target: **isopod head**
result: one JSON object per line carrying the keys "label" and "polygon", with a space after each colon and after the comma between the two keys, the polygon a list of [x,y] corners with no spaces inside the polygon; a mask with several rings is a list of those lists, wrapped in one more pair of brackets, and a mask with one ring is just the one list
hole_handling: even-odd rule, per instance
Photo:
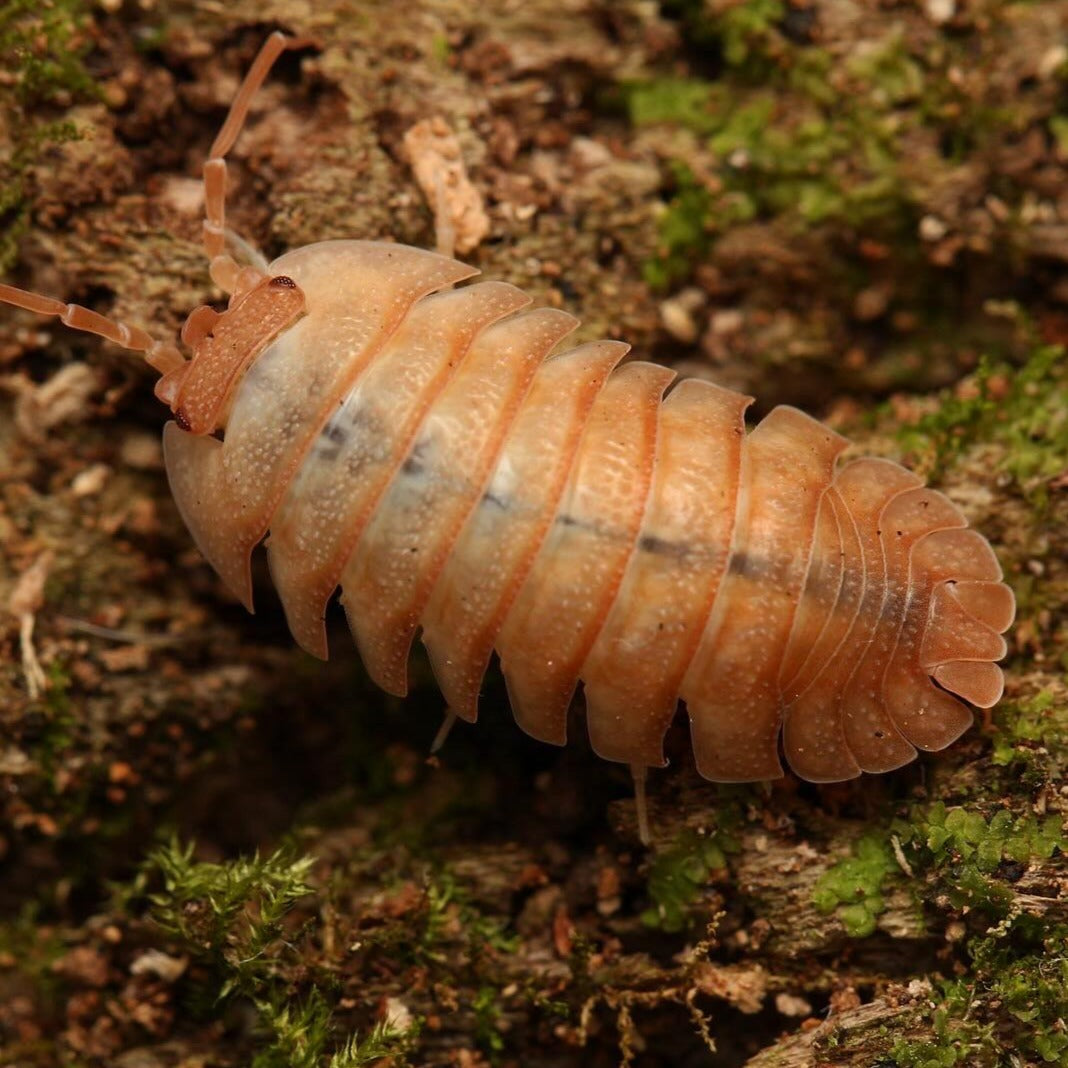
{"label": "isopod head", "polygon": [[247,288],[237,290],[226,311],[219,313],[205,305],[196,308],[188,317],[182,331],[182,341],[192,349],[192,359],[167,373],[156,383],[156,397],[170,407],[179,426],[184,430],[197,435],[209,434],[225,424],[236,388],[244,372],[277,335],[298,320],[305,310],[305,294],[291,278],[285,275],[262,277],[257,273]]}

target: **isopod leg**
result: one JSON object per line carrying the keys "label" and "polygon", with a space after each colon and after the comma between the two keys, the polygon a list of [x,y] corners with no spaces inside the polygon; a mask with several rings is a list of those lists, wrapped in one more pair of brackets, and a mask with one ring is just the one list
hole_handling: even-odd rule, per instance
{"label": "isopod leg", "polygon": [[[225,158],[244,127],[252,101],[277,59],[284,51],[307,46],[308,42],[301,38],[291,38],[277,31],[268,37],[252,64],[239,89],[228,114],[213,143],[203,170],[205,213],[203,228],[203,242],[213,281],[228,292],[234,292],[239,286],[243,269],[227,251],[227,234],[225,224],[225,207],[227,166]],[[245,244],[236,234],[233,241],[241,247]]]}
{"label": "isopod leg", "polygon": [[435,228],[436,250],[439,254],[454,259],[456,248],[456,227],[449,209],[447,193],[444,177],[439,172],[435,177]]}
{"label": "isopod leg", "polygon": [[634,783],[639,839],[644,846],[649,846],[650,840],[646,791],[647,766],[634,764],[631,768]]}
{"label": "isopod leg", "polygon": [[444,745],[448,737],[458,718],[457,714],[450,709],[448,709],[445,714],[443,721],[431,744],[430,751],[431,755],[437,754]]}
{"label": "isopod leg", "polygon": [[22,615],[20,622],[20,646],[23,670],[29,696],[31,700],[36,700],[42,692],[48,688],[48,679],[38,659],[33,639],[36,618],[34,613],[28,612]]}

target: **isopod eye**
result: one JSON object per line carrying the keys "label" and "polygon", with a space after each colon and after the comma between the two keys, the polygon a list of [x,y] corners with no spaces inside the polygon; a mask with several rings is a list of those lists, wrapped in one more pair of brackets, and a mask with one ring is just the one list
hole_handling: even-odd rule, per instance
{"label": "isopod eye", "polygon": [[270,285],[276,287],[281,287],[293,289],[297,289],[297,285],[294,280],[287,276],[275,276],[270,280]]}

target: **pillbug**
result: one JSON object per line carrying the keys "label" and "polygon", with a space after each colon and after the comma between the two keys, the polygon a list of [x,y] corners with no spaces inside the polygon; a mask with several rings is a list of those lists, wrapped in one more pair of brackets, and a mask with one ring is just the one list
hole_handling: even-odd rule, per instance
{"label": "pillbug", "polygon": [[969,704],[989,708],[1002,694],[1001,660],[1016,604],[990,546],[947,499],[895,462],[870,458],[837,465],[846,440],[795,408],[776,407],[747,435],[743,416],[752,398],[645,362],[621,363],[628,346],[608,339],[553,352],[577,321],[560,309],[529,309],[530,299],[513,285],[488,281],[459,285],[478,272],[448,256],[388,242],[325,241],[243,265],[227,249],[248,247],[225,229],[226,157],[244,123],[253,96],[281,51],[301,43],[275,32],[257,55],[204,164],[204,244],[212,279],[231,296],[225,312],[199,306],[185,322],[180,339],[193,355],[89,310],[0,285],[0,299],[136,350],[161,374],[155,393],[174,413],[163,435],[166,468],[176,503],[195,541],[229,588],[251,610],[250,554],[265,538],[269,566],[295,640],[314,656],[327,657],[325,611],[337,589],[366,670],[383,689],[403,696],[410,646],[420,631],[452,721],[475,719],[481,679],[496,649],[516,720],[534,738],[564,744],[567,710],[581,681],[593,750],[634,769],[644,838],[644,769],[664,765],[663,739],[681,698],[687,708],[697,769],[710,781],[754,781],[781,776],[780,750],[797,775],[819,783],[890,770],[955,740],[971,723]]}

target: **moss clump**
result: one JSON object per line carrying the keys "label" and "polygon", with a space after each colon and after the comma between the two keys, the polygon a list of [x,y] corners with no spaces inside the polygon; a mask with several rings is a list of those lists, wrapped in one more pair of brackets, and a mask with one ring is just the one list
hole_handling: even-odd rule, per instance
{"label": "moss clump", "polygon": [[960,806],[948,807],[940,800],[928,807],[913,809],[909,821],[898,820],[892,825],[915,868],[927,870],[952,908],[980,909],[1003,916],[1011,905],[1011,891],[996,875],[1004,862],[1024,864],[1036,859],[1045,860],[1068,847],[1059,816],[1052,815],[1040,818],[1029,813],[1018,815],[1003,807],[987,817],[979,810]]}
{"label": "moss clump", "polygon": [[[628,91],[630,115],[636,125],[671,121],[708,138],[708,145],[724,162],[717,175],[727,193],[745,193],[761,216],[791,211],[799,221],[816,222],[833,215],[858,222],[872,213],[881,215],[895,211],[897,206],[875,193],[886,192],[891,183],[895,139],[892,130],[838,97],[826,103],[802,98],[797,112],[781,107],[781,95],[769,89],[734,92],[724,85],[675,78],[631,86]],[[845,181],[844,163],[855,162],[859,170],[863,156],[867,182]],[[821,62],[810,55],[805,64],[806,74],[818,75]]]}
{"label": "moss clump", "polygon": [[783,0],[747,0],[743,3],[723,5],[714,27],[719,31],[724,59],[728,65],[739,68],[770,65],[783,50],[786,41],[778,28],[786,13],[786,6]]}
{"label": "moss clump", "polygon": [[754,79],[768,76],[788,52],[789,44],[786,33],[788,21],[803,30],[782,0],[665,0],[661,4],[664,13],[681,21],[687,41],[718,56],[724,64],[739,74]]}
{"label": "moss clump", "polygon": [[707,837],[690,831],[684,833],[673,847],[659,854],[651,866],[648,879],[648,893],[655,905],[641,913],[644,924],[669,932],[682,931],[691,923],[693,908],[712,873],[727,869],[727,855],[739,851],[739,844],[728,831],[718,830]]}
{"label": "moss clump", "polygon": [[999,733],[994,739],[991,760],[995,766],[1008,768],[1031,789],[1063,779],[1063,756],[1068,749],[1068,708],[1058,702],[1052,690],[1045,690],[1029,698],[1001,703],[996,714]]}
{"label": "moss clump", "polygon": [[0,10],[0,55],[5,69],[12,72],[14,92],[19,101],[26,105],[48,103],[61,106],[69,103],[73,96],[96,97],[100,92],[83,64],[90,43],[84,33],[88,17],[85,0],[9,0]]}
{"label": "moss clump", "polygon": [[965,388],[946,395],[936,410],[923,415],[914,424],[902,426],[898,432],[899,441],[911,454],[922,457],[924,467],[930,476],[937,478],[967,446],[985,437],[998,409],[998,402],[992,394],[991,383],[993,369],[988,358],[984,357]]}
{"label": "moss clump", "polygon": [[155,881],[162,880],[162,889],[147,893],[149,917],[201,965],[200,988],[189,992],[190,1004],[211,1004],[236,996],[249,1000],[256,1008],[264,1039],[251,1061],[254,1068],[358,1068],[386,1057],[399,1066],[419,1030],[416,1022],[402,1030],[380,1022],[362,1039],[355,1033],[339,1043],[333,1009],[318,985],[302,996],[295,990],[290,973],[302,953],[285,922],[294,905],[314,892],[306,879],[315,860],[284,848],[264,857],[240,858],[220,864],[194,861],[194,847],[173,841],[151,852],[134,887],[126,894],[130,901],[142,896]]}
{"label": "moss clump", "polygon": [[698,79],[667,77],[654,82],[634,83],[627,88],[627,100],[632,121],[639,126],[660,123],[671,123],[702,133],[711,134],[720,127],[722,120],[715,112],[716,95],[711,85]]}
{"label": "moss clump", "polygon": [[813,902],[819,910],[827,914],[835,912],[849,935],[855,938],[867,937],[875,931],[879,914],[885,909],[882,887],[887,876],[893,871],[894,861],[889,848],[882,835],[872,834],[860,838],[854,847],[852,855],[825,872],[818,881],[812,895]]}
{"label": "moss clump", "polygon": [[921,457],[928,472],[941,473],[966,447],[978,441],[992,441],[1004,446],[1003,470],[1012,477],[1036,508],[1042,510],[1048,502],[1048,481],[1063,470],[1064,458],[1068,453],[1068,366],[1062,346],[1038,345],[1020,369],[983,359],[974,375],[954,393],[946,397],[935,411],[925,414],[915,424],[901,428],[899,439],[910,452]]}
{"label": "moss clump", "polygon": [[881,42],[878,48],[868,51],[858,51],[848,62],[849,72],[858,82],[867,87],[872,96],[873,103],[883,106],[897,106],[919,100],[925,88],[925,80],[921,66],[910,54],[903,35],[899,30]]}
{"label": "moss clump", "polygon": [[226,975],[219,990],[221,998],[236,990],[253,991],[272,970],[271,959],[281,940],[283,920],[295,902],[313,892],[305,880],[314,860],[309,857],[297,857],[283,849],[263,858],[256,856],[219,864],[193,861],[193,844],[183,847],[175,839],[150,853],[141,875],[145,885],[155,876],[162,878],[163,889],[149,895],[150,915],[162,929],[217,965]]}
{"label": "moss clump", "polygon": [[477,1043],[491,1058],[495,1058],[504,1051],[504,1039],[499,1026],[501,1018],[500,999],[499,991],[491,986],[482,986],[473,999],[472,1006],[476,1019],[474,1035]]}
{"label": "moss clump", "polygon": [[[876,49],[859,51],[844,68],[833,55],[808,43],[806,30],[780,0],[752,0],[739,4],[681,5],[678,13],[687,27],[689,39],[718,49],[725,69],[713,80],[669,77],[627,87],[631,120],[637,125],[668,122],[691,130],[703,138],[718,161],[709,181],[708,229],[722,232],[739,221],[780,218],[796,230],[831,222],[865,230],[867,237],[900,238],[913,245],[922,207],[916,180],[904,162],[910,156],[904,145],[929,118],[922,101],[927,86],[923,66],[910,52],[901,33],[893,34]],[[691,246],[696,258],[703,250],[699,243]]]}
{"label": "moss clump", "polygon": [[658,223],[660,244],[657,257],[643,263],[643,277],[655,290],[664,291],[686,278],[694,262],[706,254],[711,242],[709,223],[712,200],[712,194],[695,179],[688,169],[680,165],[676,170],[677,189]]}
{"label": "moss clump", "polygon": [[48,109],[69,107],[75,100],[99,99],[100,91],[83,64],[90,42],[83,32],[88,18],[83,0],[12,0],[0,7],[0,68],[12,74],[11,87],[0,99],[13,140],[0,167],[0,270],[8,270],[17,258],[17,242],[27,227],[30,173],[45,145],[77,140],[80,135],[74,124],[58,119],[41,118]]}
{"label": "moss clump", "polygon": [[[919,215],[901,171],[897,129],[860,96],[845,95],[823,100],[824,88],[797,92],[794,104],[786,108],[780,91],[674,79],[629,87],[630,115],[636,125],[663,122],[684,126],[701,135],[720,162],[696,203],[685,204],[689,229],[701,239],[667,245],[661,263],[646,264],[645,271],[656,282],[679,280],[687,252],[690,265],[705,256],[714,235],[748,220],[781,218],[794,230],[828,222],[872,229],[890,238],[913,231]],[[823,86],[830,59],[812,51],[797,68],[802,86]],[[668,212],[677,213],[682,205],[677,195]]]}
{"label": "moss clump", "polygon": [[[994,934],[972,940],[968,945],[969,977],[941,982],[930,1014],[931,1040],[899,1040],[889,1053],[889,1062],[899,1068],[950,1068],[959,1064],[985,1068],[1015,1063],[1068,1065],[1068,1032],[1063,1021],[1068,1004],[1068,959],[1064,952],[1068,931],[1063,925],[1045,925],[1031,917],[1021,917],[1019,921]],[[1016,1052],[1011,1062],[1005,1058],[1007,1049]]]}
{"label": "moss clump", "polygon": [[70,696],[71,678],[64,664],[57,659],[48,666],[48,688],[44,693],[39,722],[35,723],[28,718],[26,737],[31,740],[30,753],[50,780],[52,787],[56,791],[56,774],[62,767],[76,732],[76,718],[71,706]]}
{"label": "moss clump", "polygon": [[417,956],[441,960],[440,943],[451,939],[457,925],[471,945],[483,945],[503,954],[515,953],[518,941],[514,935],[508,933],[500,921],[481,912],[472,904],[468,895],[447,870],[442,870],[428,879],[425,891],[426,908],[423,932],[417,944]]}
{"label": "moss clump", "polygon": [[1014,819],[1009,809],[999,809],[988,822],[979,812],[961,807],[947,808],[943,802],[936,802],[925,814],[921,824],[925,838],[925,845],[935,857],[974,860],[980,871],[993,871],[1004,858],[1024,862],[1035,856],[1045,858],[1051,855],[1054,849],[1064,844],[1060,829],[1060,817],[1050,816],[1040,821],[1028,815]]}
{"label": "moss clump", "polygon": [[332,1053],[334,1027],[331,1010],[320,993],[315,989],[304,1001],[279,1001],[258,1004],[261,1020],[272,1036],[271,1042],[254,1056],[251,1068],[340,1068],[361,1068],[389,1058],[389,1063],[398,1067],[408,1062],[404,1056],[417,1032],[417,1028],[401,1031],[384,1022],[375,1026],[365,1038],[354,1035]]}

